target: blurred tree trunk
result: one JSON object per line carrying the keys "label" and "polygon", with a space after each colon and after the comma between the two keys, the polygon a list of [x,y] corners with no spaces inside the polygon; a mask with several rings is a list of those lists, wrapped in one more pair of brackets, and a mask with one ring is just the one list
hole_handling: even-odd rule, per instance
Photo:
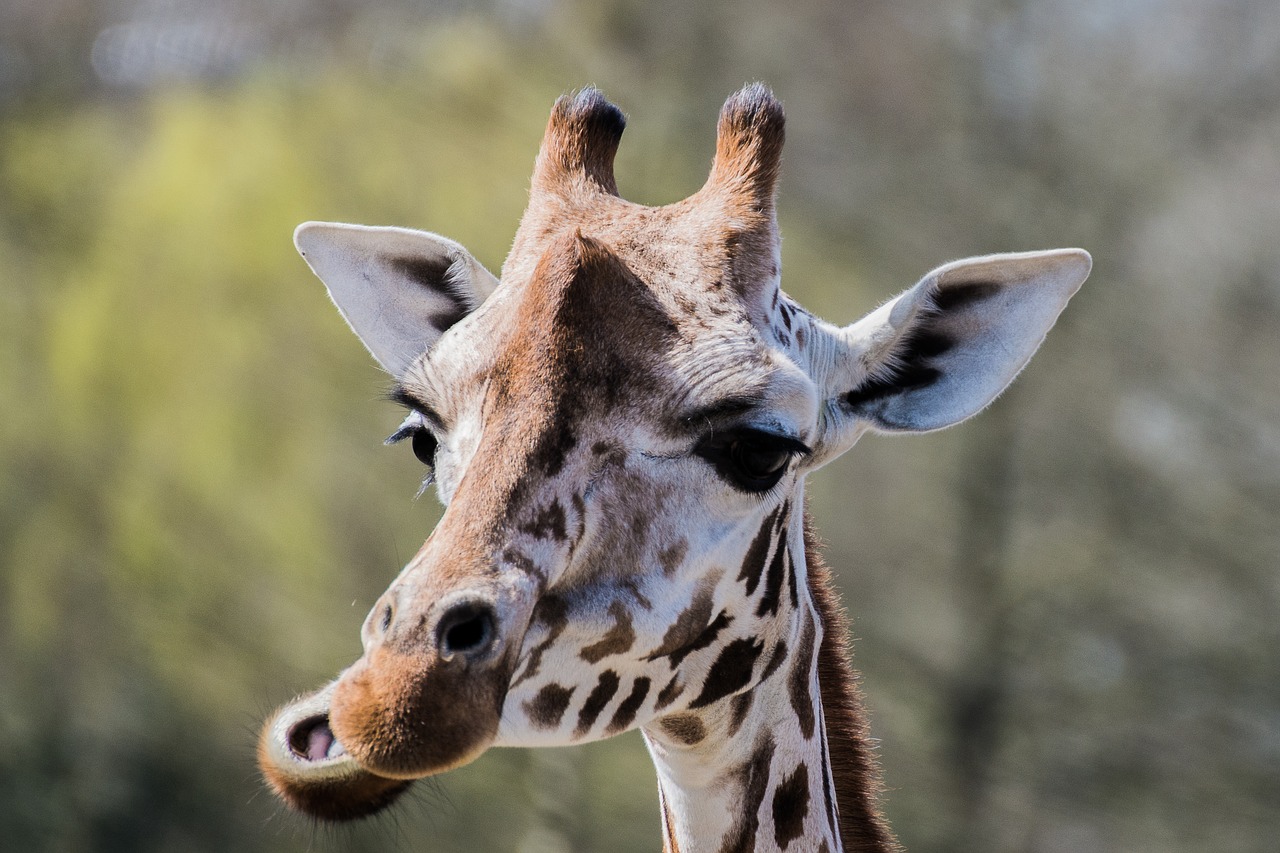
{"label": "blurred tree trunk", "polygon": [[1014,523],[1017,393],[1012,391],[967,428],[967,443],[957,485],[960,521],[956,545],[954,578],[965,645],[957,678],[952,682],[948,699],[949,747],[961,829],[952,849],[960,852],[990,850],[991,766],[1001,744],[1006,714],[1010,668],[1010,626],[1006,578],[1008,546]]}

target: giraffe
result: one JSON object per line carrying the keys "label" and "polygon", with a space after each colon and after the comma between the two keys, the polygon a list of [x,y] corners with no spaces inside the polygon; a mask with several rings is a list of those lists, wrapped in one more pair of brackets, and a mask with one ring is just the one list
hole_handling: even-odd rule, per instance
{"label": "giraffe", "polygon": [[466,764],[493,745],[552,746],[585,742],[640,728],[656,768],[665,851],[891,851],[899,848],[881,813],[879,776],[848,654],[848,626],[804,511],[804,479],[870,432],[926,432],[962,421],[988,405],[1020,371],[1090,271],[1091,257],[1079,249],[992,255],[948,263],[861,320],[841,328],[811,315],[781,291],[775,200],[785,123],[781,105],[765,86],[753,83],[729,98],[720,113],[714,162],[704,187],[683,201],[652,208],[620,199],[612,167],[625,117],[593,87],[562,97],[554,105],[534,167],[529,203],[497,279],[456,242],[421,231],[313,222],[299,226],[294,242],[351,327],[395,382],[390,395],[407,413],[388,443],[407,442],[446,508],[438,524],[370,612],[362,628],[363,655],[329,684],[284,706],[263,726],[259,764],[269,785],[287,804],[318,818],[344,821],[382,810],[415,780]]}

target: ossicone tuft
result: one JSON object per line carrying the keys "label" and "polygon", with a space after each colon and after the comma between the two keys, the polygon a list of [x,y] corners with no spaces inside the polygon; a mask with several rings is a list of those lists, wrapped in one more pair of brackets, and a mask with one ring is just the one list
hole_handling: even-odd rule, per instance
{"label": "ossicone tuft", "polygon": [[597,88],[587,87],[577,92],[561,96],[553,106],[534,176],[534,189],[552,192],[561,190],[576,177],[582,177],[604,192],[617,196],[616,182],[613,171],[613,161],[627,121],[620,109],[608,101]]}
{"label": "ossicone tuft", "polygon": [[717,148],[710,183],[724,187],[732,194],[758,209],[771,209],[781,162],[781,154],[785,138],[785,114],[781,103],[763,83],[752,83],[728,98],[720,113],[717,132]]}

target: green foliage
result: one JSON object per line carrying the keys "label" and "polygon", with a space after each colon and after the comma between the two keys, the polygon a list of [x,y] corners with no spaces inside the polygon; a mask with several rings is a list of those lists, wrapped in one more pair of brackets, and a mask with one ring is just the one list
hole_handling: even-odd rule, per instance
{"label": "green foliage", "polygon": [[[0,720],[9,746],[0,783],[0,823],[17,850],[312,849],[328,836],[284,815],[261,824],[277,807],[259,788],[252,762],[254,731],[272,702],[321,683],[356,656],[358,625],[371,603],[435,522],[434,500],[411,503],[417,473],[401,451],[377,446],[398,419],[394,408],[375,401],[385,383],[289,243],[293,226],[309,217],[392,222],[450,231],[496,269],[522,208],[528,171],[553,88],[491,60],[466,33],[424,44],[426,79],[389,81],[343,67],[303,82],[264,73],[226,90],[173,87],[116,108],[93,104],[12,116],[0,126],[2,305],[0,312],[0,446],[0,532]],[[499,753],[426,789],[420,820],[442,849],[513,849],[528,820],[482,821],[478,803],[528,803],[529,761],[519,753]],[[333,835],[339,846],[381,845],[397,830],[378,824]],[[610,745],[581,760],[636,764]],[[649,829],[653,780],[635,773]]]}

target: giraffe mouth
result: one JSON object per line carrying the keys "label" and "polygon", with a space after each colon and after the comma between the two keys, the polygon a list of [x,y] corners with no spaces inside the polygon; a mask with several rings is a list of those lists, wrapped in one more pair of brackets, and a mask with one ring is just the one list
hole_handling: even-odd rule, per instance
{"label": "giraffe mouth", "polygon": [[329,719],[329,701],[334,688],[332,684],[317,692],[300,698],[280,709],[265,726],[258,747],[259,766],[268,785],[288,804],[305,813],[324,820],[343,821],[364,817],[386,808],[411,784],[411,780],[386,778],[370,772],[355,761],[333,733]]}
{"label": "giraffe mouth", "polygon": [[287,733],[287,742],[293,754],[302,760],[313,762],[332,760],[346,755],[346,749],[333,734],[327,714],[307,718],[295,724]]}

